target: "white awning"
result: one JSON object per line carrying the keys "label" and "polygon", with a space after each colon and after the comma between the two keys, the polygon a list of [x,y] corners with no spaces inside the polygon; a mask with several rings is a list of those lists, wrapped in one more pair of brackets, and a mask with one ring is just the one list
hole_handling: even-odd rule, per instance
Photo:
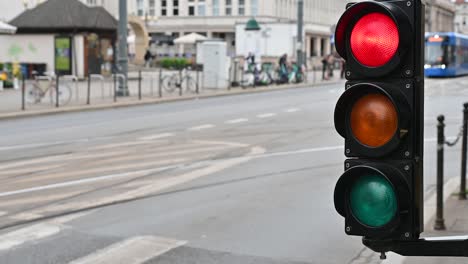
{"label": "white awning", "polygon": [[14,34],[16,31],[16,27],[12,26],[1,21],[0,22],[0,34]]}
{"label": "white awning", "polygon": [[177,44],[194,44],[199,41],[203,41],[208,39],[204,36],[196,33],[192,33],[178,38],[174,40],[174,43]]}

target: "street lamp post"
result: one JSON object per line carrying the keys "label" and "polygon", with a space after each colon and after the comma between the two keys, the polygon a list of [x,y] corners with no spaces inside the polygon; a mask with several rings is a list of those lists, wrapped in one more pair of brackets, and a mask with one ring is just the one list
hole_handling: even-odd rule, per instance
{"label": "street lamp post", "polygon": [[297,31],[298,29],[297,36],[297,62],[299,67],[300,67],[304,64],[303,51],[303,26],[304,20],[303,22],[304,12],[303,14],[304,1],[302,0],[297,0],[298,2],[298,6]]}
{"label": "street lamp post", "polygon": [[128,96],[129,94],[127,79],[128,81],[128,62],[127,41],[128,33],[127,26],[128,22],[127,11],[127,0],[119,0],[119,25],[118,29],[119,49],[118,57],[119,73],[125,78],[119,78],[119,88],[117,92],[118,96]]}

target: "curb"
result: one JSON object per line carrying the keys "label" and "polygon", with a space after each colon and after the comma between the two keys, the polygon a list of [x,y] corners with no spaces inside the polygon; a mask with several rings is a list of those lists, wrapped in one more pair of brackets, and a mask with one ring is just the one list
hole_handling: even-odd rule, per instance
{"label": "curb", "polygon": [[226,91],[217,93],[202,95],[194,95],[170,98],[147,99],[143,99],[140,101],[136,101],[120,102],[97,105],[89,105],[73,106],[69,107],[40,110],[28,112],[27,111],[9,112],[11,113],[0,114],[0,120],[7,120],[41,116],[62,114],[67,113],[83,112],[92,111],[130,107],[143,106],[147,105],[168,103],[173,102],[212,98],[219,97],[225,97],[234,95],[253,94],[287,90],[292,89],[297,89],[310,87],[334,85],[342,82],[340,81],[333,81],[325,83],[291,85],[287,85],[270,87],[266,87],[232,91]]}

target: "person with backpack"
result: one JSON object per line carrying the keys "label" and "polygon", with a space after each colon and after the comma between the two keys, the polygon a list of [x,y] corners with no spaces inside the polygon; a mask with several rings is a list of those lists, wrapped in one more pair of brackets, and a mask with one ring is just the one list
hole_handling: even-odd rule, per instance
{"label": "person with backpack", "polygon": [[287,83],[288,81],[288,67],[287,58],[287,54],[285,54],[279,58],[279,79],[280,83]]}
{"label": "person with backpack", "polygon": [[145,54],[144,57],[145,63],[145,67],[148,68],[151,66],[152,55],[150,51],[148,50],[150,49],[147,49]]}

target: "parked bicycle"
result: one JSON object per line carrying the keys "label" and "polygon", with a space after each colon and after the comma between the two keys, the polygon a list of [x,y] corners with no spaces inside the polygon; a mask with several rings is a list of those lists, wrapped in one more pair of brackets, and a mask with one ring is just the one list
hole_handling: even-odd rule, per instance
{"label": "parked bicycle", "polygon": [[[26,85],[25,96],[26,102],[36,104],[43,102],[42,101],[48,94],[50,99],[51,104],[56,104],[57,98],[57,82],[54,74],[50,74],[46,76],[37,76],[37,72],[33,74],[34,76],[34,80]],[[64,83],[60,83],[58,89],[58,99],[60,105],[65,105],[69,103],[71,99],[72,95],[72,91],[68,84]]]}
{"label": "parked bicycle", "polygon": [[172,93],[177,89],[184,91],[183,90],[194,93],[197,92],[197,83],[196,81],[185,68],[182,70],[169,76],[163,77],[163,78],[162,82],[163,86],[168,93]]}

